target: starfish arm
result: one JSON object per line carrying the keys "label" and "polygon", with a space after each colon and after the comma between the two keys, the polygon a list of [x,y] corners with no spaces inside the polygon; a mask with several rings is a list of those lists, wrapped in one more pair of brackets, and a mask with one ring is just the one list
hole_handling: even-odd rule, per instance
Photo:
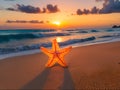
{"label": "starfish arm", "polygon": [[51,67],[57,62],[53,59],[55,59],[54,55],[53,57],[49,59],[45,66],[47,67]]}
{"label": "starfish arm", "polygon": [[61,66],[66,67],[67,67],[67,65],[64,59],[62,58],[58,55],[57,56],[57,61]]}
{"label": "starfish arm", "polygon": [[69,51],[73,48],[72,47],[71,45],[70,47],[63,49],[58,52],[60,52],[60,56],[63,57],[69,52],[71,52]]}
{"label": "starfish arm", "polygon": [[64,59],[60,59],[57,61],[61,66],[66,67],[67,67],[67,65]]}
{"label": "starfish arm", "polygon": [[59,50],[60,49],[59,44],[58,44],[56,39],[55,38],[52,42],[52,50],[55,51]]}
{"label": "starfish arm", "polygon": [[52,53],[51,51],[43,47],[40,48],[42,51],[43,52],[49,56],[51,57]]}
{"label": "starfish arm", "polygon": [[47,65],[46,63],[46,67],[51,67],[57,62],[55,60],[50,62],[51,64],[48,63]]}

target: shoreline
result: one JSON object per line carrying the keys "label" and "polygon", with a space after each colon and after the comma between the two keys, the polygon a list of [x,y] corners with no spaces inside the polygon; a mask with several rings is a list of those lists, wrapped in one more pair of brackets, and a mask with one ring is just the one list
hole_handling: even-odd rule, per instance
{"label": "shoreline", "polygon": [[59,65],[55,65],[54,67],[50,68],[45,68],[45,64],[47,63],[48,59],[48,58],[45,54],[41,53],[13,57],[1,60],[0,63],[0,89],[91,89],[95,90],[102,89],[104,90],[109,89],[120,89],[120,76],[120,48],[120,42],[113,42],[111,43],[107,43],[95,45],[86,46],[73,48],[69,54],[65,56],[65,60],[68,65],[68,68],[63,68]]}
{"label": "shoreline", "polygon": [[[30,55],[34,54],[41,53],[40,49],[34,49],[36,50],[31,50],[19,52],[14,53],[4,54],[0,55],[0,61],[4,59],[10,58],[13,57],[22,56],[26,55]],[[85,43],[87,44],[83,43],[78,43],[64,46],[61,47],[63,48],[68,46],[72,46],[74,48],[86,46],[97,45],[101,44],[108,43],[120,42],[120,40],[118,39],[112,39],[114,40],[101,41],[97,42]],[[48,48],[49,48],[49,47],[48,46]]]}

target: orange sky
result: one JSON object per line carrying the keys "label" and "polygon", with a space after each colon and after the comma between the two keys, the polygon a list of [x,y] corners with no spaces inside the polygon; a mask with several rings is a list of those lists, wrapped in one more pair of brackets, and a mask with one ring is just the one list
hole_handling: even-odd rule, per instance
{"label": "orange sky", "polygon": [[[76,11],[79,7],[80,8],[82,9],[87,7],[89,10],[91,6],[91,8],[96,4],[98,8],[102,7],[102,2],[99,3],[92,0],[92,3],[91,1],[90,5],[84,0],[76,0],[74,1],[70,0],[72,2],[69,4],[67,3],[62,1],[60,2],[61,1],[52,0],[48,2],[45,2],[42,0],[38,2],[39,1],[34,2],[34,5],[32,5],[38,7],[37,6],[43,7],[46,5],[44,4],[52,3],[53,5],[57,5],[60,10],[60,12],[52,13],[42,13],[38,14],[26,13],[15,11],[10,11],[3,9],[5,10],[0,10],[0,17],[3,17],[1,18],[0,19],[0,29],[6,29],[10,28],[14,29],[19,28],[38,28],[36,29],[43,28],[62,28],[60,29],[69,28],[86,28],[103,27],[110,27],[115,24],[119,25],[120,24],[119,19],[120,21],[120,13],[101,14],[96,14],[80,15],[76,15]],[[6,23],[7,20],[14,20],[12,21],[19,20],[23,20],[28,21],[33,20],[44,21],[44,23]],[[16,6],[15,5],[20,2],[11,1],[7,2],[3,1],[4,3],[2,4],[6,4],[3,6],[5,7],[1,6],[3,8]],[[52,23],[56,21],[61,23],[62,24],[58,26]],[[25,3],[25,5],[30,5],[30,2],[28,3],[23,0],[24,1],[20,3]],[[40,5],[39,4],[39,3],[44,3]],[[32,4],[33,2],[30,0]],[[47,1],[49,0],[44,0]],[[82,2],[83,4],[80,3]],[[48,22],[49,20],[49,24]]]}

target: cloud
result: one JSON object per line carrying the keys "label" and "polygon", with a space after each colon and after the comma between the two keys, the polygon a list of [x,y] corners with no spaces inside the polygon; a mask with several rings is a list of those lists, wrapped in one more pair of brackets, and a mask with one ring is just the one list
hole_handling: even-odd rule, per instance
{"label": "cloud", "polygon": [[82,9],[79,9],[76,11],[77,15],[88,14],[102,14],[115,13],[120,13],[120,1],[118,0],[96,0],[97,2],[102,1],[104,1],[103,5],[104,6],[100,9],[95,6],[91,9],[90,10],[86,9],[80,10]]}
{"label": "cloud", "polygon": [[38,23],[43,24],[44,22],[44,21],[32,20],[28,21],[24,20],[7,20],[6,23],[35,23],[33,24],[37,23],[36,24]]}
{"label": "cloud", "polygon": [[77,15],[82,15],[83,13],[84,12],[80,9],[77,10]]}
{"label": "cloud", "polygon": [[40,13],[55,13],[60,11],[57,6],[57,5],[48,4],[45,9],[44,7],[42,10],[38,7],[36,7],[29,5],[25,5],[15,4],[17,5],[13,8],[6,8],[6,10],[13,11],[17,11],[27,13],[31,13],[35,14]]}
{"label": "cloud", "polygon": [[31,23],[45,23],[43,21],[33,20],[27,22]]}
{"label": "cloud", "polygon": [[8,8],[5,10],[14,11],[18,11],[16,9],[12,8]]}
{"label": "cloud", "polygon": [[19,11],[27,13],[40,13],[41,11],[39,7],[35,7],[30,5],[26,5],[28,6],[18,4],[17,5],[18,12]]}
{"label": "cloud", "polygon": [[98,8],[95,6],[91,9],[91,13],[94,14],[100,13],[99,12],[99,8]]}
{"label": "cloud", "polygon": [[12,8],[6,8],[6,10],[11,11],[17,11],[27,13],[40,13],[41,11],[39,7],[34,7],[30,5],[25,5],[27,6],[24,5],[16,4],[16,7]]}
{"label": "cloud", "polygon": [[47,12],[46,8],[43,8],[43,9],[42,13],[46,13]]}
{"label": "cloud", "polygon": [[87,9],[84,9],[83,12],[85,14],[89,14],[91,12]]}
{"label": "cloud", "polygon": [[56,6],[58,5],[53,6],[52,4],[48,4],[47,6],[47,10],[51,13],[55,13],[59,11],[58,7]]}
{"label": "cloud", "polygon": [[120,11],[120,1],[118,0],[105,0],[104,4],[103,2],[103,7],[100,11],[99,13],[119,13]]}

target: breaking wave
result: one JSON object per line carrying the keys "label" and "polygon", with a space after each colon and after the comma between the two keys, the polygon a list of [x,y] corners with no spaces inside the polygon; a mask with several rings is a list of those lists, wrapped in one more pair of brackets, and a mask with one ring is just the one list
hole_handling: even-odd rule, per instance
{"label": "breaking wave", "polygon": [[[0,48],[0,54],[5,54],[17,52],[23,51],[32,50],[38,49],[42,46],[47,47],[51,47],[52,43],[51,45],[51,42],[46,43],[36,44],[35,44],[23,46],[19,46],[14,48]],[[90,41],[97,39],[93,36],[91,37],[90,37],[82,39],[73,39],[69,40],[59,43],[61,47],[62,46],[69,45],[79,43]]]}
{"label": "breaking wave", "polygon": [[43,33],[39,33],[35,34],[29,33],[25,33],[27,34],[14,34],[4,35],[0,35],[0,43],[7,42],[14,40],[24,40],[22,39],[26,40],[24,39],[30,39],[41,38],[48,37],[61,36],[67,36],[71,34],[65,33],[45,33],[47,34]]}

